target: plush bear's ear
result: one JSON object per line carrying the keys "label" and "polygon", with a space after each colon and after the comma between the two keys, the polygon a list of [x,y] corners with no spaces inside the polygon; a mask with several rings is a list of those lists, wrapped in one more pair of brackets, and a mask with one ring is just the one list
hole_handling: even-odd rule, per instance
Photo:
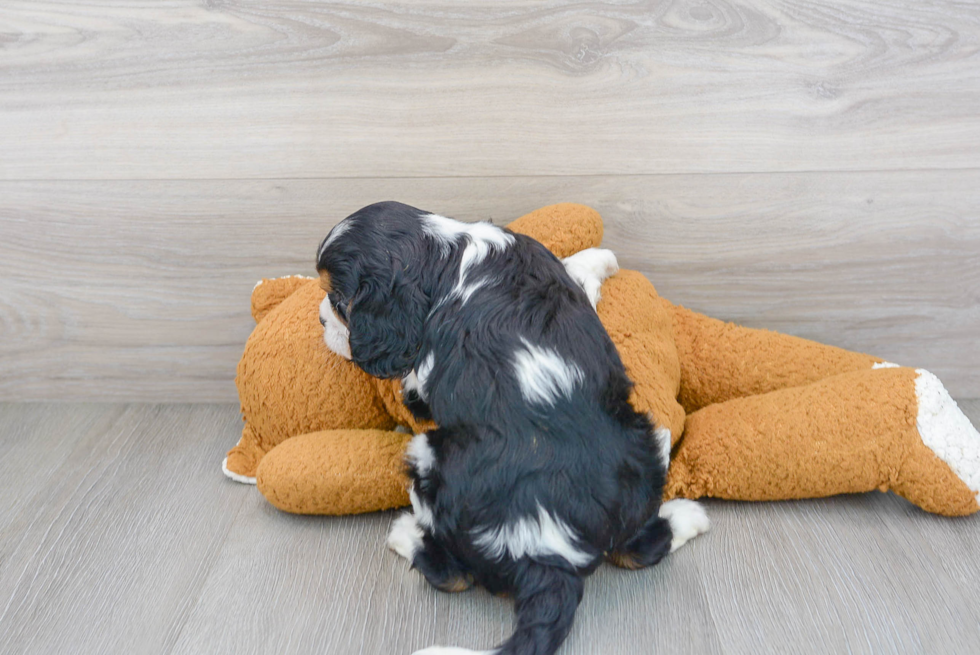
{"label": "plush bear's ear", "polygon": [[311,278],[299,275],[269,279],[263,279],[256,284],[251,294],[251,313],[257,324],[262,318],[302,286],[313,283]]}
{"label": "plush bear's ear", "polygon": [[350,305],[349,322],[351,360],[369,374],[379,378],[389,379],[406,376],[414,366],[421,343],[424,323],[430,308],[429,298],[424,294],[418,281],[407,276],[398,259],[393,259],[390,273],[364,277]]}

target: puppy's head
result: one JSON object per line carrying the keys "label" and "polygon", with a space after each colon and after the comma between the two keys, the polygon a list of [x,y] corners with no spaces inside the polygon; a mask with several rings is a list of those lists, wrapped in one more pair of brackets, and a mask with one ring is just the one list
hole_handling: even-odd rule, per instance
{"label": "puppy's head", "polygon": [[422,283],[427,255],[419,217],[424,213],[400,203],[378,203],[359,210],[334,227],[320,245],[316,262],[321,286],[327,294],[320,308],[320,320],[324,327],[324,340],[332,351],[352,361],[369,374],[383,378],[403,377],[413,369],[421,343],[423,325],[430,308],[430,302]]}

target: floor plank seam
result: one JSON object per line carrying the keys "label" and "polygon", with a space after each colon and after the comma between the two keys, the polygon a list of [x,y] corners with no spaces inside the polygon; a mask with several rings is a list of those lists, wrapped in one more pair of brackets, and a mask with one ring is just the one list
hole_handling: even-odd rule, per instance
{"label": "floor plank seam", "polygon": [[308,176],[203,177],[183,178],[174,177],[104,178],[0,178],[0,184],[49,183],[130,183],[145,182],[149,183],[238,182],[339,181],[372,180],[462,180],[497,179],[554,179],[625,178],[713,176],[823,175],[827,174],[846,175],[903,173],[970,172],[980,172],[980,167],[968,166],[908,168],[810,169],[703,171],[699,170],[631,173],[597,172],[586,174],[570,173],[566,174],[558,173],[442,175],[400,175]]}

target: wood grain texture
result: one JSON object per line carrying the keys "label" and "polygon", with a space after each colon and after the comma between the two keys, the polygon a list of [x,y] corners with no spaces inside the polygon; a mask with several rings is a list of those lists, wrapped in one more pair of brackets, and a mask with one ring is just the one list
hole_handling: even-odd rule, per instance
{"label": "wood grain texture", "polygon": [[[5,407],[0,414],[0,431],[3,455],[0,459],[0,528],[7,533],[22,531],[27,524],[21,522],[34,520],[24,508],[37,503],[36,498],[50,485],[60,469],[76,450],[79,443],[85,443],[93,434],[101,434],[107,430],[123,411],[121,407],[40,405],[24,403]],[[0,569],[6,557],[0,555]],[[5,542],[0,548],[13,545]]]}
{"label": "wood grain texture", "polygon": [[[11,520],[0,524],[0,639],[5,653],[163,653],[171,650],[219,553],[219,549],[244,500],[238,489],[220,484],[220,463],[228,443],[238,439],[235,407],[208,407],[21,405],[2,408],[0,424],[15,428],[0,435],[5,452],[12,434],[31,430],[35,460],[22,460],[23,474],[35,491],[13,507]],[[43,455],[66,449],[70,454],[55,468]]]}
{"label": "wood grain texture", "polygon": [[465,220],[490,219],[502,224],[541,205],[561,201],[585,202],[602,211],[606,225],[605,245],[618,252],[622,266],[644,271],[665,297],[712,316],[783,331],[933,370],[958,397],[980,396],[980,171],[925,172],[578,177],[235,181],[9,182],[0,184],[0,398],[168,401],[234,401],[233,372],[253,325],[248,301],[254,282],[263,277],[312,273],[316,246],[335,222],[366,203],[392,197]]}
{"label": "wood grain texture", "polygon": [[[14,453],[15,467],[0,459],[0,472],[25,493],[5,495],[0,520],[0,643],[8,654],[40,652],[243,655],[274,653],[283,655],[405,653],[434,644],[487,648],[505,638],[512,630],[512,603],[477,590],[461,594],[440,594],[383,545],[393,513],[346,517],[296,517],[275,511],[253,487],[230,482],[219,473],[223,451],[236,441],[240,422],[235,405],[132,405],[0,404],[0,450]],[[648,571],[630,572],[603,565],[586,583],[584,599],[561,655],[636,655],[654,652],[737,655],[762,652],[812,654],[974,653],[980,636],[980,516],[952,519],[925,514],[894,495],[872,493],[818,500],[775,503],[708,502],[713,529]],[[974,423],[980,423],[980,400],[960,402]],[[24,456],[29,442],[38,456]]]}
{"label": "wood grain texture", "polygon": [[576,3],[523,1],[491,4],[452,0],[413,3],[234,0],[172,0],[146,3],[8,0],[0,10],[0,179],[164,179],[540,175],[977,168],[980,133],[980,4],[953,0],[924,3],[865,0],[685,0]]}

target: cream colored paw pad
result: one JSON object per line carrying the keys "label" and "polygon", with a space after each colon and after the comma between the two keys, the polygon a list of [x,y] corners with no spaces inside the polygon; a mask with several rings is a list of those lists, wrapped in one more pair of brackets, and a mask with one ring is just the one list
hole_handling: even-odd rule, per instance
{"label": "cream colored paw pad", "polygon": [[224,458],[222,465],[222,472],[229,478],[237,482],[247,484],[256,484],[256,478],[242,475],[230,471],[227,466],[227,458]]}
{"label": "cream colored paw pad", "polygon": [[980,434],[959,408],[939,379],[929,371],[917,369],[918,376],[915,385],[918,405],[917,428],[922,441],[959,477],[975,495],[980,504]]}

